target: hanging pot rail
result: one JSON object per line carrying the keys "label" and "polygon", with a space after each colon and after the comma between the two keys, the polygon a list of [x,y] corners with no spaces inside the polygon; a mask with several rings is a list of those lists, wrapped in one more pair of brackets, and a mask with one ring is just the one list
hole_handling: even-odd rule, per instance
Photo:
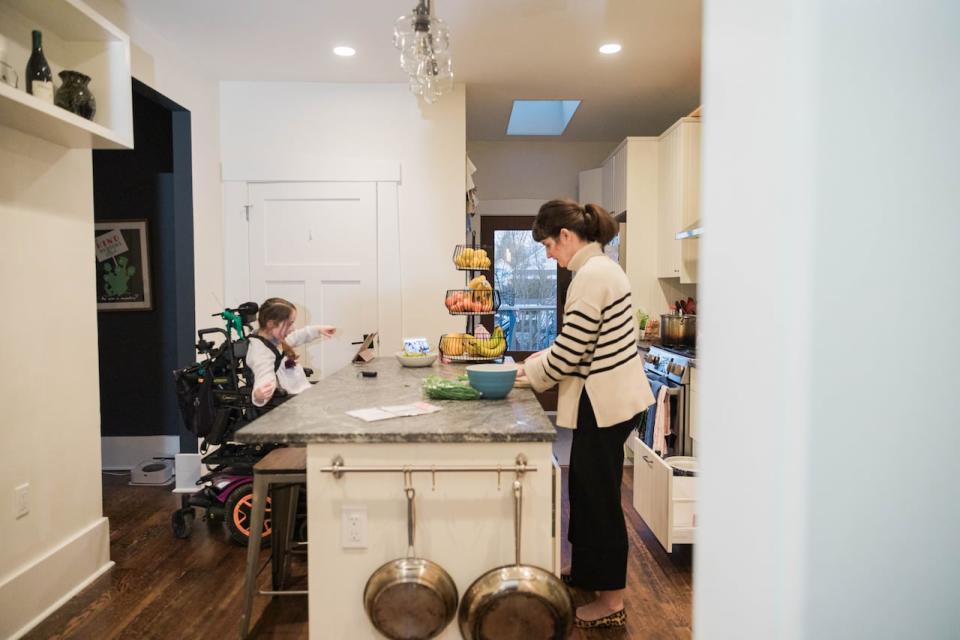
{"label": "hanging pot rail", "polygon": [[336,456],[331,462],[330,466],[319,468],[322,473],[330,473],[337,479],[341,478],[344,473],[429,473],[434,476],[433,481],[435,486],[435,474],[440,473],[462,473],[477,472],[498,473],[498,490],[500,486],[500,474],[505,473],[514,473],[519,476],[528,472],[537,472],[537,466],[528,464],[526,456],[519,454],[513,464],[503,465],[383,465],[361,466],[347,466],[341,456]]}

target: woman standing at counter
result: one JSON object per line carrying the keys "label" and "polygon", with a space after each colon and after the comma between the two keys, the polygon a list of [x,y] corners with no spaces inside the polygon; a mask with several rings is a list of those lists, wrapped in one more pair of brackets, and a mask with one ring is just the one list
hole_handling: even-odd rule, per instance
{"label": "woman standing at counter", "polygon": [[620,492],[623,469],[623,445],[641,415],[654,401],[637,349],[629,282],[619,265],[604,255],[603,248],[617,233],[617,223],[602,207],[564,200],[551,200],[540,207],[532,231],[534,239],[544,245],[548,257],[576,273],[568,289],[562,328],[553,344],[546,350],[528,358],[518,371],[539,392],[559,384],[557,426],[574,429],[569,470],[570,520],[568,538],[572,545],[571,571],[565,582],[597,592],[597,600],[576,609],[576,625],[580,628],[625,626],[626,618],[623,599],[626,582],[628,543]]}

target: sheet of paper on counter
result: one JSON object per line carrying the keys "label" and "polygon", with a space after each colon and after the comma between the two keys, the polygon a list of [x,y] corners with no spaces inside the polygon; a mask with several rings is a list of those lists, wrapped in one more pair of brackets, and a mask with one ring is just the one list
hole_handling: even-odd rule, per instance
{"label": "sheet of paper on counter", "polygon": [[392,418],[425,415],[440,411],[441,407],[424,402],[412,403],[413,404],[385,406],[373,408],[369,408],[347,411],[346,414],[368,422],[378,421]]}

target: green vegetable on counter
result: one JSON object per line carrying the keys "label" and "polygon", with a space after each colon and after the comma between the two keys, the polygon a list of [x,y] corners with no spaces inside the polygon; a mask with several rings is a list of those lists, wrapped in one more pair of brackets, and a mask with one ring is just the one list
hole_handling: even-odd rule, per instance
{"label": "green vegetable on counter", "polygon": [[470,386],[467,381],[467,376],[462,375],[454,379],[448,379],[437,376],[430,376],[424,379],[423,384],[424,391],[428,398],[432,399],[455,400],[475,400],[480,398],[481,393]]}

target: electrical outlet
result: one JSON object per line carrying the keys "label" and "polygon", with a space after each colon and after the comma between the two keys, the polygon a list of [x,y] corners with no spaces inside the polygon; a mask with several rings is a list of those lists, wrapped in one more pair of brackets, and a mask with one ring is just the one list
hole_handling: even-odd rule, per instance
{"label": "electrical outlet", "polygon": [[15,518],[18,519],[27,515],[30,511],[29,494],[29,483],[25,483],[15,488]]}
{"label": "electrical outlet", "polygon": [[366,506],[343,506],[341,510],[341,548],[347,548],[364,549],[368,547],[367,526],[367,510]]}

